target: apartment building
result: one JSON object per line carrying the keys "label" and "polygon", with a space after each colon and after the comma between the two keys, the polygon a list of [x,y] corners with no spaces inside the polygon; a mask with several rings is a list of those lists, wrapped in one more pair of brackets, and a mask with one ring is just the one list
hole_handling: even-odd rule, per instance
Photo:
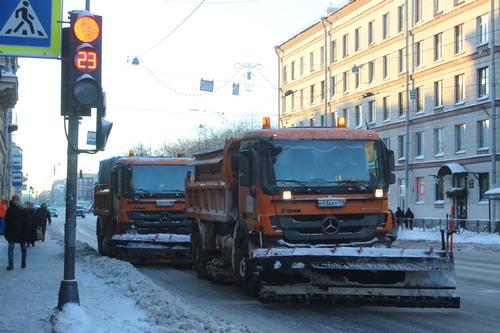
{"label": "apartment building", "polygon": [[[457,197],[457,209],[459,217],[473,219],[489,219],[489,203],[484,197],[484,192],[490,188],[492,167],[491,144],[493,137],[499,146],[498,136],[492,134],[491,81],[497,80],[500,63],[496,62],[496,76],[491,72],[490,41],[490,0],[351,0],[347,5],[330,13],[317,22],[276,47],[280,69],[280,125],[284,127],[305,126],[334,127],[338,117],[346,117],[348,127],[374,129],[396,154],[396,184],[390,188],[390,208],[411,207],[416,216],[443,218],[450,212],[453,196]],[[500,18],[495,16],[495,31],[499,37]],[[496,95],[500,97],[500,89],[496,88]],[[498,207],[495,211],[498,219],[500,213]],[[497,42],[495,50],[500,50]]]}

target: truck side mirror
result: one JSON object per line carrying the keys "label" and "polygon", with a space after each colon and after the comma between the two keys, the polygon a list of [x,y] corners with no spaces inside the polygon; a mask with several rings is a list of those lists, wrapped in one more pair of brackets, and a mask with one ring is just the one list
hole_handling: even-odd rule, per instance
{"label": "truck side mirror", "polygon": [[394,173],[390,173],[389,176],[389,184],[391,184],[391,185],[396,183],[396,178]]}
{"label": "truck side mirror", "polygon": [[237,174],[239,170],[239,159],[237,155],[233,155],[232,157],[231,155],[231,169],[233,173],[233,174]]}
{"label": "truck side mirror", "polygon": [[111,171],[111,179],[110,177],[111,185],[111,192],[115,194],[118,192],[118,173],[116,169]]}
{"label": "truck side mirror", "polygon": [[244,150],[240,151],[238,162],[238,166],[240,174],[239,180],[240,184],[240,186],[250,186],[251,184],[251,170],[252,156],[252,152],[249,150]]}
{"label": "truck side mirror", "polygon": [[395,164],[394,151],[390,150],[387,150],[388,164],[389,170],[390,172],[394,171],[395,167]]}

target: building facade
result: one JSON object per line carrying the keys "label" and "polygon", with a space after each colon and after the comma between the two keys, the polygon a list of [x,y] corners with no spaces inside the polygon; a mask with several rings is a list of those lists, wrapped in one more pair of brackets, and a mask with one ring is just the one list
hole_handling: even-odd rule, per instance
{"label": "building facade", "polygon": [[16,105],[18,98],[18,80],[16,73],[18,68],[17,59],[10,57],[0,57],[0,145],[0,195],[8,198],[12,194],[18,191],[12,185],[12,163],[11,159],[12,133],[17,129],[17,125],[12,123],[12,110]]}
{"label": "building facade", "polygon": [[[490,0],[351,0],[347,5],[331,13],[276,48],[280,69],[280,123],[283,127],[306,126],[336,126],[338,117],[346,117],[348,128],[373,128],[396,155],[396,183],[389,189],[390,207],[411,207],[417,217],[444,218],[452,209],[452,197],[458,198],[455,212],[460,218],[477,219],[489,219],[491,213],[500,219],[499,207],[490,210],[483,193],[499,181],[492,179],[492,142],[500,143],[497,135],[492,132],[494,118],[491,106],[492,86],[499,97],[500,91],[495,84],[497,75],[492,74],[490,53],[493,31],[499,36],[500,17],[495,17],[495,28],[490,30]],[[495,43],[496,57],[500,51],[499,43]],[[497,60],[495,69],[498,74],[500,64]]]}

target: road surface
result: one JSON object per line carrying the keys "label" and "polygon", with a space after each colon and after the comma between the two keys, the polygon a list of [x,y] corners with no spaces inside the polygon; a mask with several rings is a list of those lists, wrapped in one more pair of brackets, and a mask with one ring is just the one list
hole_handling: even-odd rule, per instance
{"label": "road surface", "polygon": [[[246,326],[252,330],[259,333],[300,332],[374,332],[395,333],[426,332],[453,333],[462,332],[473,333],[477,332],[492,333],[500,333],[500,253],[469,248],[465,246],[456,252],[456,271],[458,290],[462,305],[460,309],[420,309],[365,307],[319,304],[262,304],[254,299],[243,295],[236,286],[218,285],[211,282],[197,279],[196,274],[187,268],[160,266],[148,266],[138,267],[142,272],[162,287],[169,290],[202,312],[215,314],[231,322]],[[77,218],[77,239],[96,248],[95,231],[95,217],[89,214],[85,219]],[[57,221],[58,228],[63,229],[61,216]]]}

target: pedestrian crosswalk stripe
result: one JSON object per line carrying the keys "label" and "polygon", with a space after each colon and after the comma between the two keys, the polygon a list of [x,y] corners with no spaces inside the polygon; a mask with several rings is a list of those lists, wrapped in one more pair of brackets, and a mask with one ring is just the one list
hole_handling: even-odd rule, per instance
{"label": "pedestrian crosswalk stripe", "polygon": [[0,36],[32,38],[48,38],[48,36],[29,1],[30,0],[21,0],[0,31]]}

